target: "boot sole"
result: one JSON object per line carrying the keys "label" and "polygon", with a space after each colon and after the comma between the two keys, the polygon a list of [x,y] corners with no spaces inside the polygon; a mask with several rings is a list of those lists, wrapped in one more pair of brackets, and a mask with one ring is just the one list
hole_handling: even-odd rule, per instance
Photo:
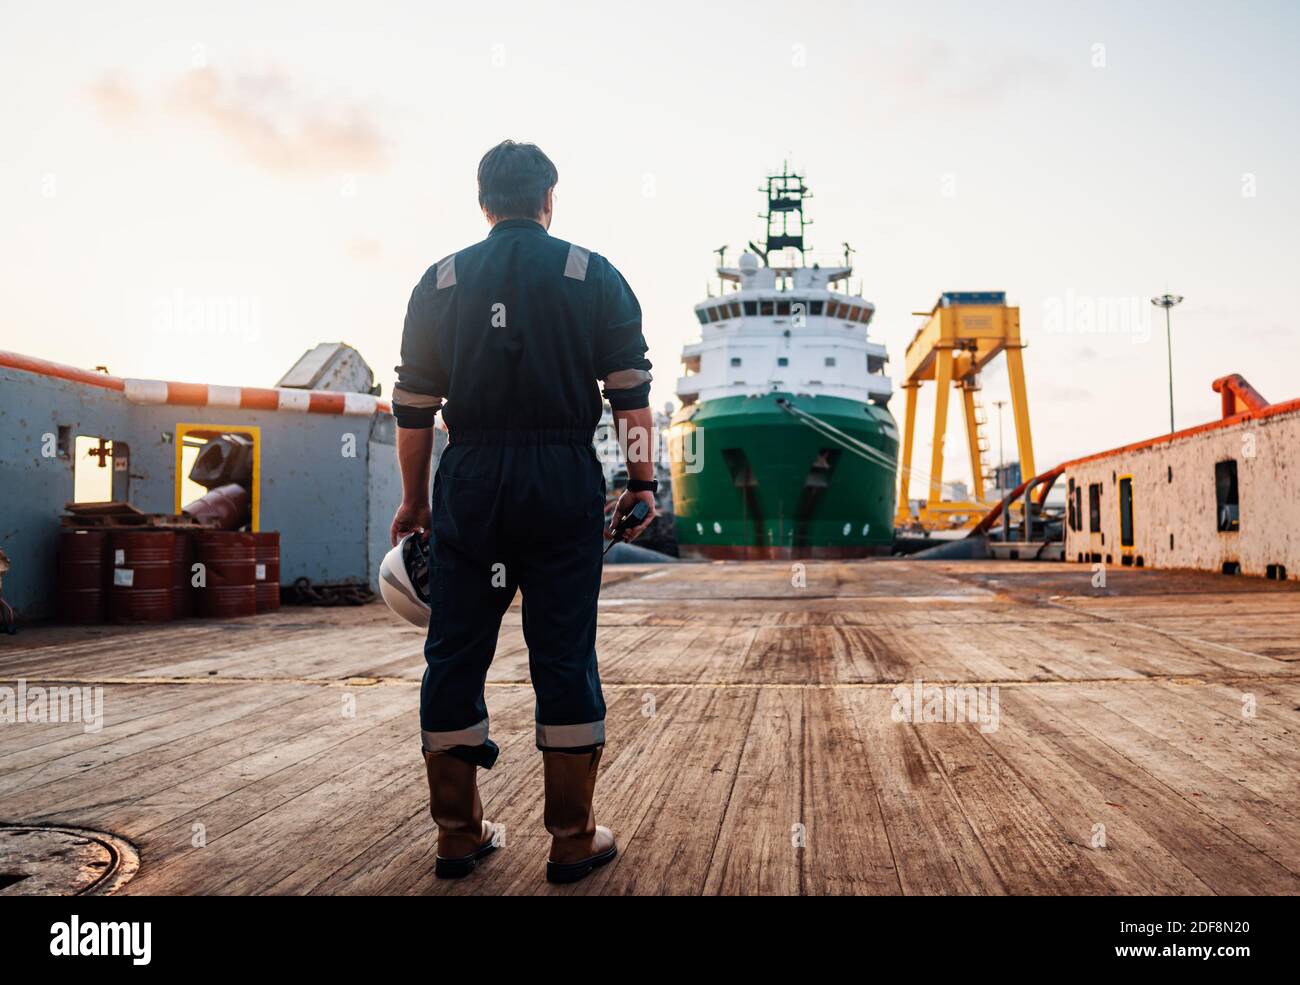
{"label": "boot sole", "polygon": [[471,855],[456,859],[446,859],[440,856],[436,857],[435,864],[435,877],[443,879],[456,879],[465,877],[473,871],[478,861],[493,853],[498,846],[490,842]]}
{"label": "boot sole", "polygon": [[616,844],[606,851],[583,861],[572,863],[558,863],[548,860],[546,876],[548,883],[563,884],[579,881],[596,869],[611,862],[617,855]]}

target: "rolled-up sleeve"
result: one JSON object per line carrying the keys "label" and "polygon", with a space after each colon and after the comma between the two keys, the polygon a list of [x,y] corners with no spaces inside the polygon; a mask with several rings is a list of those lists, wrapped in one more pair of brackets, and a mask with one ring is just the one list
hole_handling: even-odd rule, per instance
{"label": "rolled-up sleeve", "polygon": [[604,382],[604,395],[614,410],[633,410],[648,407],[652,364],[646,357],[648,347],[643,336],[641,307],[633,291],[621,274],[611,263],[601,257],[595,345],[597,377]]}
{"label": "rolled-up sleeve", "polygon": [[431,426],[446,394],[448,381],[438,356],[438,327],[435,314],[436,266],[429,271],[415,288],[411,296],[405,321],[401,349],[401,364],[396,367],[397,379],[392,401],[394,415],[398,426],[404,428],[426,428]]}

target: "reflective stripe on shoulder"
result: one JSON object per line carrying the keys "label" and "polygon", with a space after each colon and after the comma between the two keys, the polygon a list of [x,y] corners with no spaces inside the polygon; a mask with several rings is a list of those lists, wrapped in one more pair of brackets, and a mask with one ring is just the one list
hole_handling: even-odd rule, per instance
{"label": "reflective stripe on shoulder", "polygon": [[438,262],[436,270],[436,289],[442,289],[456,285],[455,253]]}
{"label": "reflective stripe on shoulder", "polygon": [[576,245],[570,245],[563,276],[581,281],[585,281],[590,257],[590,251]]}

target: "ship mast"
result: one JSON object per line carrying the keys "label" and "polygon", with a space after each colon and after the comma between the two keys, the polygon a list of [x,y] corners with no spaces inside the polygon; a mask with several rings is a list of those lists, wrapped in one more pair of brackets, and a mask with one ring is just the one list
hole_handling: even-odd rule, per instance
{"label": "ship mast", "polygon": [[812,224],[803,215],[803,201],[812,196],[801,175],[789,171],[788,162],[784,162],[781,174],[768,176],[766,186],[758,189],[767,193],[767,212],[758,214],[766,223],[766,237],[762,249],[758,249],[753,242],[749,244],[767,265],[769,253],[791,248],[798,252],[800,266],[804,265],[805,254],[807,249],[804,240],[805,226]]}

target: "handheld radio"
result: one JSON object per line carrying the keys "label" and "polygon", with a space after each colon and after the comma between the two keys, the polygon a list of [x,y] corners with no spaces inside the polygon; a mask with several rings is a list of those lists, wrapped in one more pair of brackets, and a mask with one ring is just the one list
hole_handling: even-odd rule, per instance
{"label": "handheld radio", "polygon": [[638,501],[633,506],[619,521],[615,529],[614,537],[605,546],[603,555],[607,554],[615,543],[623,542],[627,531],[644,521],[649,511],[648,505],[643,501]]}

